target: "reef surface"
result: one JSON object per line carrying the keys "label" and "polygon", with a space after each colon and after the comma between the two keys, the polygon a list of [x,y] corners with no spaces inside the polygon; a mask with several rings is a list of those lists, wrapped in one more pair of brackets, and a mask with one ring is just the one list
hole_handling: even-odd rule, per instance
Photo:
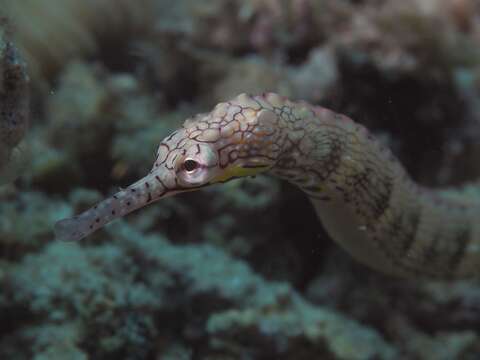
{"label": "reef surface", "polygon": [[[234,181],[199,192],[169,198],[114,223],[79,243],[55,242],[51,228],[55,221],[80,211],[145,174],[151,167],[158,142],[190,115],[210,110],[216,103],[242,93],[272,91],[332,108],[364,124],[391,147],[417,181],[430,186],[454,186],[480,177],[480,6],[474,0],[286,0],[184,0],[100,1],[70,0],[30,1],[0,0],[0,6],[12,29],[12,42],[24,57],[31,80],[30,126],[26,143],[30,157],[18,180],[0,187],[0,359],[376,359],[477,359],[480,353],[480,287],[477,281],[436,282],[393,279],[356,263],[328,238],[306,197],[294,187],[269,177]],[[480,196],[474,185],[467,188],[473,198]],[[0,35],[0,51],[7,43]]]}

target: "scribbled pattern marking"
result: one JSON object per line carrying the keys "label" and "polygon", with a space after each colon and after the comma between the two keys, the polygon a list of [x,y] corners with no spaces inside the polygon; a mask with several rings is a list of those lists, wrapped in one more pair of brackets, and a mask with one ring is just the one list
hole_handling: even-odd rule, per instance
{"label": "scribbled pattern marking", "polygon": [[[377,140],[366,128],[347,117],[321,107],[302,102],[294,102],[276,94],[269,93],[257,96],[242,94],[228,102],[218,104],[210,113],[200,114],[186,120],[183,126],[161,142],[152,170],[146,177],[77,217],[61,221],[57,226],[57,233],[72,239],[82,238],[111,220],[163,197],[184,191],[190,191],[237,177],[266,172],[296,184],[309,196],[322,222],[332,238],[358,260],[378,270],[391,274],[409,277],[452,278],[477,276],[480,268],[480,226],[476,224],[480,214],[480,204],[448,197],[442,192],[424,188],[413,182],[394,155]],[[184,160],[202,158],[203,171],[212,176],[197,182],[186,181]]]}

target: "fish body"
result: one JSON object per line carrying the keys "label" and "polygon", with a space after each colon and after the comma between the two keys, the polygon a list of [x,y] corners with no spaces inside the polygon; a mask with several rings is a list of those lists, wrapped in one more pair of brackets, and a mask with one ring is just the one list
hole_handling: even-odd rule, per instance
{"label": "fish body", "polygon": [[269,173],[297,185],[310,199],[322,223],[332,239],[359,261],[377,270],[392,275],[415,278],[422,277],[441,279],[479,277],[480,259],[480,204],[469,198],[447,196],[444,192],[425,188],[414,182],[394,155],[364,127],[345,116],[324,108],[299,101],[293,101],[273,93],[255,95],[242,94],[229,101],[219,104],[209,113],[194,116],[161,142],[151,171],[146,177],[76,217],[58,222],[55,227],[57,237],[68,240],[77,240],[83,238],[112,220],[167,196],[186,191],[192,191],[240,177]]}

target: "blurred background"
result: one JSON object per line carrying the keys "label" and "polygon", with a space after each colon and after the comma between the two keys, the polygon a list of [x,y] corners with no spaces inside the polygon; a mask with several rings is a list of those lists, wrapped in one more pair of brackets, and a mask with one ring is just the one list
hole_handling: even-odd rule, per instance
{"label": "blurred background", "polygon": [[[395,152],[414,179],[428,186],[452,186],[480,177],[480,2],[473,0],[185,0],[0,0],[0,168],[0,306],[0,359],[211,359],[480,359],[480,287],[477,281],[435,282],[397,279],[380,274],[355,262],[328,238],[306,197],[295,187],[270,177],[242,180],[160,201],[104,228],[80,243],[55,242],[51,228],[55,221],[79,212],[150,171],[158,143],[190,115],[211,110],[215,104],[245,92],[254,94],[271,91],[331,108],[367,126]],[[467,196],[480,197],[473,186]]]}

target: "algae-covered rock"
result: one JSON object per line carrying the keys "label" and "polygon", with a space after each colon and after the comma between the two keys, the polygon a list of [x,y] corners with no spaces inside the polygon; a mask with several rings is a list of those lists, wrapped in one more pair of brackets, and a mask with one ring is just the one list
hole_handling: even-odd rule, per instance
{"label": "algae-covered rock", "polygon": [[29,87],[29,78],[26,72],[25,64],[9,35],[5,19],[0,18],[0,185],[4,184],[15,179],[26,166],[24,155],[18,146],[26,133],[29,121],[29,102],[30,98]]}

